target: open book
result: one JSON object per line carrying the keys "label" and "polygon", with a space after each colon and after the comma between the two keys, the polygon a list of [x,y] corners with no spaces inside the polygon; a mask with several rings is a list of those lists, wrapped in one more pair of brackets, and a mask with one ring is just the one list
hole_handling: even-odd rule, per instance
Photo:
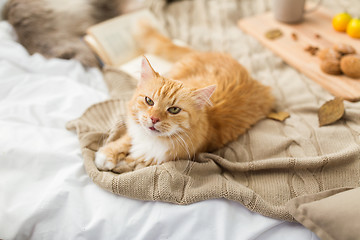
{"label": "open book", "polygon": [[155,70],[161,74],[168,72],[172,65],[171,63],[159,57],[149,54],[144,54],[137,44],[132,34],[139,20],[145,20],[149,22],[162,33],[165,33],[164,29],[161,29],[156,17],[147,9],[143,9],[132,13],[125,14],[92,26],[87,31],[84,40],[87,44],[94,52],[105,66],[110,66],[115,67],[127,73],[137,79],[140,77],[140,70],[142,55],[145,55],[149,60]]}

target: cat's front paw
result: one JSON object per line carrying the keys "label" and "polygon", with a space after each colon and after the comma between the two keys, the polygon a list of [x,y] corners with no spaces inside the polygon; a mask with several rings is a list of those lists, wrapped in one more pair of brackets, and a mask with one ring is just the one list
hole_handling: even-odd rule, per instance
{"label": "cat's front paw", "polygon": [[104,153],[100,151],[97,151],[95,157],[95,163],[96,167],[100,170],[107,171],[109,171],[115,168],[116,164],[116,162],[114,158],[108,156]]}

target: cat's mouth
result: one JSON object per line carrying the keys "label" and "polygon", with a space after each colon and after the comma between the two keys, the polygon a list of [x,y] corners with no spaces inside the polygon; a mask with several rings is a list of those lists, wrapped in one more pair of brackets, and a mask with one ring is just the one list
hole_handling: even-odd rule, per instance
{"label": "cat's mouth", "polygon": [[156,126],[153,126],[148,128],[151,129],[149,130],[159,133],[161,132],[154,127]]}

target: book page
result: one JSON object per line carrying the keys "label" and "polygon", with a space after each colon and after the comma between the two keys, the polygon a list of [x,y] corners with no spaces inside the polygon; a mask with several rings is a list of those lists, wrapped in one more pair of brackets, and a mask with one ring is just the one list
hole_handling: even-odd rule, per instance
{"label": "book page", "polygon": [[105,64],[107,65],[111,65],[111,62],[107,55],[105,53],[101,46],[98,43],[93,37],[89,35],[85,35],[83,39],[83,40],[91,49],[96,54],[98,58],[101,63],[101,65]]}
{"label": "book page", "polygon": [[122,15],[118,17],[114,18],[93,26],[88,29],[87,34],[93,37],[93,39],[97,42],[98,48],[102,53],[97,53],[101,58],[105,55],[107,56],[102,60],[107,64],[115,66],[120,65],[142,54],[142,52],[137,45],[134,39],[133,40],[132,32],[135,28],[135,24],[141,19],[145,19],[151,22],[155,27],[159,28],[159,24],[156,18],[149,10],[145,9],[133,13]]}
{"label": "book page", "polygon": [[[161,58],[155,55],[149,54],[145,54],[146,57],[149,61],[154,70],[160,74],[160,75],[165,76],[170,70],[173,64],[174,63],[172,63]],[[117,68],[125,72],[136,79],[139,80],[141,75],[141,64],[143,56],[141,55],[122,65]]]}

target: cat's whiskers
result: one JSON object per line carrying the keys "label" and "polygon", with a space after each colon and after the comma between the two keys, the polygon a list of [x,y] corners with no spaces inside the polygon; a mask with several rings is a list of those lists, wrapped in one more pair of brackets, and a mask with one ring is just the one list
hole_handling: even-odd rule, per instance
{"label": "cat's whiskers", "polygon": [[[185,136],[189,139],[192,146],[192,153],[195,153],[195,148],[191,138],[185,131],[181,132],[186,135]],[[193,158],[190,160],[193,160],[194,162],[195,158],[195,154],[193,154]]]}
{"label": "cat's whiskers", "polygon": [[179,136],[182,140],[184,143],[186,150],[186,151],[188,155],[189,160],[191,160],[191,155],[189,151],[189,147],[185,140],[179,135]]}
{"label": "cat's whiskers", "polygon": [[171,136],[167,136],[167,138],[171,141],[173,148],[173,150],[175,150],[175,146],[173,140],[172,141]]}
{"label": "cat's whiskers", "polygon": [[178,140],[182,140],[177,142],[181,145],[179,146],[182,146],[187,153],[190,160],[191,158],[191,156],[189,150],[188,152],[188,147],[185,141],[180,135],[179,133],[175,133],[173,136]]}
{"label": "cat's whiskers", "polygon": [[185,148],[182,143],[180,141],[176,134],[173,134],[175,135],[171,135],[173,136],[175,141],[176,141],[177,145],[178,145],[182,148],[186,150],[186,146]]}
{"label": "cat's whiskers", "polygon": [[170,124],[166,123],[162,123],[161,127],[163,131],[167,132],[170,128]]}
{"label": "cat's whiskers", "polygon": [[177,152],[175,147],[174,140],[170,137],[172,136],[168,136],[169,139],[172,144],[173,148],[173,150],[172,155],[174,151],[175,154],[174,159],[175,161],[177,157]]}

